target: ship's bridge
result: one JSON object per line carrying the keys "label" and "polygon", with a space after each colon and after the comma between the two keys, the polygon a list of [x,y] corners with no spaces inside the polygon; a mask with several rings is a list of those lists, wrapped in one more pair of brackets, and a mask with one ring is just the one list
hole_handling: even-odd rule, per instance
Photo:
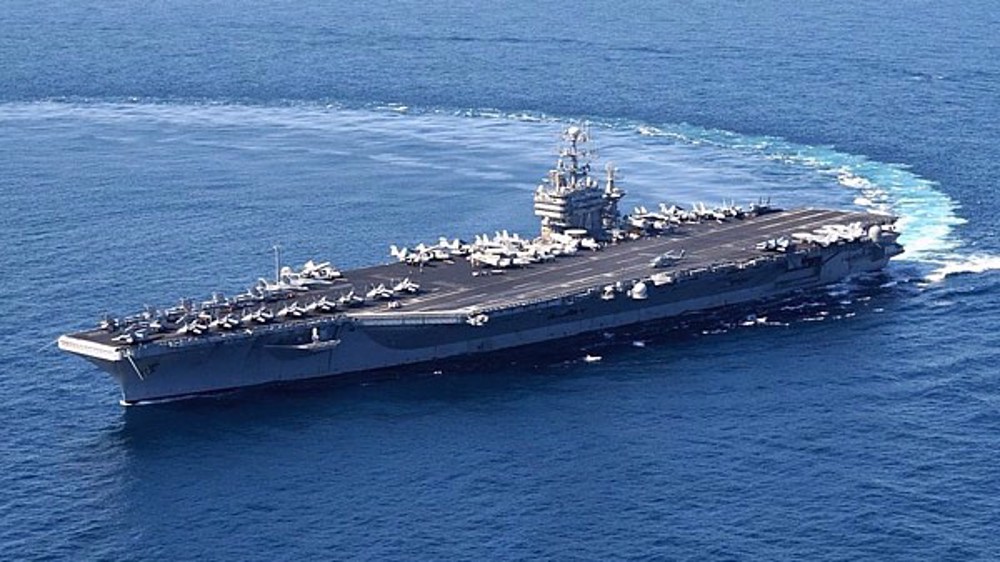
{"label": "ship's bridge", "polygon": [[563,135],[564,142],[556,167],[550,170],[545,180],[537,189],[534,198],[534,214],[541,218],[541,236],[546,237],[553,233],[562,233],[570,229],[583,229],[595,239],[604,240],[610,237],[610,230],[618,226],[619,218],[617,203],[625,193],[615,185],[615,168],[609,164],[606,168],[607,175],[604,187],[590,175],[590,160],[589,135],[586,130],[576,126],[567,128]]}

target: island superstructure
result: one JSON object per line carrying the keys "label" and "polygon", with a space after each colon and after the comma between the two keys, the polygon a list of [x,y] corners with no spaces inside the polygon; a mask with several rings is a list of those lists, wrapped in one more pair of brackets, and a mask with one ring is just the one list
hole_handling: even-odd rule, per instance
{"label": "island superstructure", "polygon": [[534,212],[540,219],[540,235],[528,238],[504,231],[476,236],[472,242],[445,239],[411,248],[391,247],[392,263],[346,271],[311,261],[299,269],[279,268],[273,281],[264,279],[233,299],[218,295],[202,303],[186,302],[164,310],[149,310],[124,318],[105,317],[96,328],[60,337],[59,348],[83,357],[110,373],[121,387],[123,405],[248,387],[343,375],[448,360],[674,318],[814,289],[856,274],[880,270],[901,251],[892,216],[859,212],[817,209],[778,210],[766,204],[681,207],[662,203],[652,210],[640,206],[624,217],[617,208],[625,193],[617,184],[615,168],[608,165],[601,180],[591,175],[588,131],[580,127],[567,128],[557,164],[534,193]]}

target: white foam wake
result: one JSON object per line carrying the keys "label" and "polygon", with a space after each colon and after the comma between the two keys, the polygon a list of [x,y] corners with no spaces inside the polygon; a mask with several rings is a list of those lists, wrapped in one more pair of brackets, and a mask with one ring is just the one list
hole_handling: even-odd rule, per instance
{"label": "white foam wake", "polygon": [[941,262],[937,268],[925,276],[925,280],[930,283],[938,283],[950,276],[964,274],[978,274],[993,271],[1000,270],[1000,256],[976,254],[969,256],[955,256],[950,260]]}
{"label": "white foam wake", "polygon": [[709,144],[792,165],[806,167],[833,178],[839,185],[860,192],[853,200],[854,204],[876,213],[890,213],[899,216],[900,240],[907,250],[904,259],[914,261],[936,261],[953,252],[960,244],[953,231],[954,227],[966,223],[965,219],[957,215],[958,204],[937,188],[937,184],[912,172],[906,165],[878,162],[861,155],[846,153],[827,146],[815,146],[798,144],[776,137],[742,135],[734,132],[706,129],[684,125],[675,127],[654,127],[641,125],[636,128],[640,134],[648,136],[662,136],[694,144]]}
{"label": "white foam wake", "polygon": [[640,125],[635,128],[639,134],[646,136],[661,136],[696,145],[710,144],[758,155],[764,158],[807,167],[834,178],[839,185],[859,192],[852,203],[872,212],[893,214],[899,217],[900,240],[906,251],[899,259],[932,267],[924,279],[930,283],[938,283],[950,276],[962,274],[977,274],[1000,269],[1000,256],[985,254],[963,254],[959,252],[963,243],[953,230],[967,221],[958,214],[959,205],[949,196],[938,188],[938,183],[912,172],[907,165],[878,162],[863,156],[840,152],[831,147],[800,145],[775,137],[741,135],[737,133],[686,126],[658,127]]}
{"label": "white foam wake", "polygon": [[[1000,268],[1000,256],[960,254],[962,243],[954,229],[967,221],[958,214],[959,205],[934,182],[915,173],[904,164],[884,163],[824,146],[798,144],[779,137],[743,134],[682,124],[652,125],[629,120],[591,121],[591,125],[609,129],[611,142],[640,157],[649,157],[644,166],[657,162],[644,179],[642,166],[627,172],[651,185],[663,183],[662,178],[682,175],[701,194],[712,190],[729,192],[734,185],[746,184],[752,189],[768,184],[769,162],[783,164],[776,169],[800,170],[819,175],[817,182],[807,181],[806,189],[837,185],[855,192],[848,201],[871,212],[893,214],[899,217],[900,239],[906,250],[900,259],[933,267],[926,280],[934,282],[959,273],[978,273]],[[347,109],[336,104],[264,107],[222,104],[94,103],[72,104],[45,102],[34,104],[0,104],[0,120],[40,114],[74,116],[84,113],[95,119],[181,120],[224,125],[233,122],[312,129],[335,128],[339,133],[361,131],[383,131],[388,134],[407,129],[406,122],[415,121],[425,136],[439,129],[453,136],[455,130],[493,135],[508,133],[512,139],[544,137],[540,127],[573,121],[545,114],[484,109],[456,111],[414,108],[398,103],[384,103],[365,108]],[[704,147],[691,154],[687,151],[666,153],[665,164],[657,143],[677,146]],[[798,192],[796,199],[807,203],[824,194]],[[672,184],[668,185],[669,193],[690,195]],[[745,164],[755,161],[766,164],[761,169],[746,168]],[[508,123],[498,130],[488,122]],[[637,147],[635,133],[646,139]],[[479,120],[481,126],[471,125],[466,119]]]}

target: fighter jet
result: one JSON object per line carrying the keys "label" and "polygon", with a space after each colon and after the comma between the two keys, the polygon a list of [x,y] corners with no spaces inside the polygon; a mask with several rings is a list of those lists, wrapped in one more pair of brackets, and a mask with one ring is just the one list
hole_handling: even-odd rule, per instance
{"label": "fighter jet", "polygon": [[332,266],[330,262],[315,263],[311,259],[305,263],[300,271],[301,277],[324,281],[330,281],[343,277],[342,273]]}
{"label": "fighter jet", "polygon": [[307,286],[290,284],[280,281],[272,283],[261,277],[257,282],[256,289],[265,299],[282,298],[294,291],[300,292],[309,290]]}
{"label": "fighter jet", "polygon": [[757,216],[769,213],[775,210],[771,206],[770,196],[767,199],[759,198],[757,202],[749,205],[749,214]]}
{"label": "fighter jet", "polygon": [[365,302],[365,297],[356,294],[353,289],[347,293],[340,296],[337,301],[339,306],[340,305],[347,307],[357,307],[363,305]]}
{"label": "fighter jet", "polygon": [[190,321],[179,328],[176,333],[180,335],[194,335],[196,336],[201,335],[209,331],[209,322],[199,315],[199,316]]}
{"label": "fighter jet", "polygon": [[389,246],[390,255],[395,258],[401,262],[405,261],[409,253],[408,248],[400,248],[393,244]]}
{"label": "fighter jet", "polygon": [[330,313],[336,311],[337,307],[337,303],[328,299],[327,296],[323,295],[319,299],[312,302],[305,307],[311,311],[317,311],[323,313]]}
{"label": "fighter jet", "polygon": [[393,290],[388,288],[383,284],[379,284],[369,290],[366,294],[366,299],[373,299],[388,300],[393,298],[394,294]]}
{"label": "fighter jet", "polygon": [[227,313],[221,317],[214,320],[209,325],[210,328],[217,328],[229,331],[233,330],[239,327],[242,323],[240,318],[231,313]]}
{"label": "fighter jet", "polygon": [[111,316],[108,314],[104,314],[101,318],[99,322],[99,328],[104,331],[113,332],[118,330],[120,323],[119,319]]}
{"label": "fighter jet", "polygon": [[393,286],[392,291],[394,293],[404,293],[402,292],[413,294],[419,292],[420,288],[419,284],[412,281],[407,277],[398,283]]}
{"label": "fighter jet", "polygon": [[490,253],[479,251],[474,251],[469,257],[470,263],[475,266],[488,266],[496,268],[505,268],[510,267],[513,263],[512,259],[501,254],[497,253]]}
{"label": "fighter jet", "polygon": [[669,266],[684,258],[686,251],[685,249],[675,250],[673,249],[665,253],[655,257],[650,263],[650,266],[654,268],[660,268]]}
{"label": "fighter jet", "polygon": [[245,324],[255,323],[258,324],[266,324],[274,320],[275,316],[273,312],[265,306],[261,306],[260,308],[243,316],[242,321]]}
{"label": "fighter jet", "polygon": [[276,315],[279,318],[285,318],[289,317],[294,318],[300,318],[305,316],[309,312],[304,306],[300,305],[298,301],[295,301],[290,304],[280,309]]}
{"label": "fighter jet", "polygon": [[152,339],[153,334],[143,328],[138,328],[136,329],[132,329],[112,338],[112,341],[118,343],[123,343],[128,345],[145,342]]}
{"label": "fighter jet", "polygon": [[[318,276],[308,276],[303,273],[298,273],[294,271],[289,267],[286,266],[281,268],[279,286],[293,290],[300,291],[318,287],[327,286],[333,284],[332,280],[322,278]],[[319,270],[313,269],[310,273],[315,273]]]}

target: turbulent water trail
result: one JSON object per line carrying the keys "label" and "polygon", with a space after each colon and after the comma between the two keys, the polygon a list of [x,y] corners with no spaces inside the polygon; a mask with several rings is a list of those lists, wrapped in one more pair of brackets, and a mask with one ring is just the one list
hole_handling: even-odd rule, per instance
{"label": "turbulent water trail", "polygon": [[962,252],[963,241],[955,234],[954,228],[967,222],[958,212],[959,204],[938,188],[938,184],[913,172],[905,165],[875,161],[864,156],[842,152],[831,147],[796,144],[777,137],[742,135],[736,132],[705,129],[686,125],[658,127],[636,125],[638,133],[645,136],[664,137],[695,145],[708,144],[795,166],[804,166],[835,179],[837,185],[858,191],[854,204],[876,213],[891,213],[899,216],[900,240],[907,252],[899,259],[930,267],[924,279],[932,283],[939,282],[951,275],[967,273],[982,273],[1000,269],[1000,256],[984,254],[969,254]]}
{"label": "turbulent water trail", "polygon": [[[897,214],[905,253],[900,259],[928,269],[926,280],[936,282],[956,273],[979,273],[1000,268],[1000,256],[965,254],[954,228],[966,222],[958,213],[959,205],[932,180],[916,174],[903,164],[885,163],[825,146],[802,145],[774,136],[750,135],[683,124],[651,124],[628,120],[589,119],[590,126],[599,130],[598,142],[623,169],[630,189],[641,196],[667,197],[685,205],[695,199],[712,202],[724,198],[749,199],[776,192],[778,205],[853,205],[875,212]],[[413,147],[426,146],[424,164],[463,170],[468,162],[450,162],[434,146],[445,139],[476,149],[493,144],[509,145],[507,157],[535,158],[551,146],[536,146],[550,137],[559,126],[582,119],[527,112],[507,112],[498,110],[414,108],[392,103],[349,108],[336,103],[293,103],[265,106],[218,102],[181,102],[149,100],[15,103],[0,104],[0,121],[53,120],[117,123],[125,128],[140,123],[164,123],[188,129],[245,127],[249,125],[275,131],[288,130],[368,138],[378,136]],[[853,195],[830,190],[838,186],[854,191]],[[242,139],[219,141],[242,146]]]}

